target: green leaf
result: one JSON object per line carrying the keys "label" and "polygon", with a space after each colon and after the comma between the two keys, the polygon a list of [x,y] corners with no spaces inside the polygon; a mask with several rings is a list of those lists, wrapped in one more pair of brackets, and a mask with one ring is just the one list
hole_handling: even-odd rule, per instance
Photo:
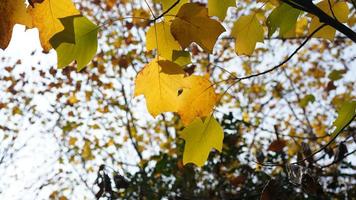
{"label": "green leaf", "polygon": [[213,147],[220,152],[222,150],[223,138],[224,137],[223,130],[219,123],[212,117],[208,117],[203,121],[199,118],[197,118],[182,131],[180,133],[180,137],[185,140],[185,145],[183,157],[183,164],[189,163],[193,163],[199,166],[203,166],[207,159],[210,152]]}
{"label": "green leaf", "polygon": [[334,136],[341,131],[345,125],[349,123],[355,116],[356,112],[356,101],[347,101],[349,102],[345,102],[338,111],[338,116],[336,120],[334,121],[333,126],[334,126],[337,128],[333,131],[332,136]]}
{"label": "green leaf", "polygon": [[300,11],[286,4],[282,3],[281,5],[274,9],[267,19],[268,32],[268,36],[271,37],[278,27],[280,36],[283,36],[294,27],[295,27],[297,19],[300,13]]}
{"label": "green leaf", "polygon": [[333,70],[328,76],[329,79],[335,81],[341,79],[346,72],[346,70]]}
{"label": "green leaf", "polygon": [[304,108],[308,105],[309,102],[313,103],[315,101],[315,97],[311,94],[307,95],[305,97],[300,100],[299,105]]}
{"label": "green leaf", "polygon": [[236,0],[208,0],[208,8],[209,16],[216,16],[222,21],[225,19],[227,10],[230,7],[235,7],[236,5]]}
{"label": "green leaf", "polygon": [[179,51],[173,50],[172,59],[173,62],[181,66],[185,66],[191,63],[191,56],[189,52],[190,51]]}
{"label": "green leaf", "polygon": [[58,33],[51,38],[50,41],[51,44],[57,53],[58,63],[58,67],[61,68],[65,67],[75,60],[77,61],[77,67],[78,71],[84,68],[92,59],[95,55],[97,51],[98,42],[97,37],[99,27],[94,24],[88,19],[86,17],[79,15],[62,18],[60,20],[64,27],[64,30]]}

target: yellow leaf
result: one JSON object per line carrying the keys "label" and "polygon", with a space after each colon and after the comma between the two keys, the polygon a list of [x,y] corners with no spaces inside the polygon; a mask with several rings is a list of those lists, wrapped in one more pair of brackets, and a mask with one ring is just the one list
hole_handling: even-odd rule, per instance
{"label": "yellow leaf", "polygon": [[216,16],[222,21],[225,19],[226,15],[226,14],[228,7],[232,7],[236,6],[236,0],[208,0],[208,6],[209,16]]}
{"label": "yellow leaf", "polygon": [[25,25],[30,28],[32,27],[32,22],[31,17],[26,11],[26,6],[24,0],[0,0],[0,14],[1,12],[0,21],[0,48],[3,49],[7,48],[8,45],[11,39],[13,27],[16,24],[20,24]]}
{"label": "yellow leaf", "polygon": [[356,15],[352,15],[348,20],[347,22],[350,27],[353,27],[356,23]]}
{"label": "yellow leaf", "polygon": [[75,137],[70,137],[69,140],[69,144],[70,146],[74,146],[76,143],[78,139]]}
{"label": "yellow leaf", "polygon": [[75,94],[72,94],[68,99],[68,103],[71,105],[73,105],[79,102],[79,101]]}
{"label": "yellow leaf", "polygon": [[12,109],[12,114],[14,115],[19,114],[17,115],[22,115],[23,114],[22,110],[18,107],[17,106]]}
{"label": "yellow leaf", "polygon": [[148,29],[148,30],[146,34],[146,46],[147,50],[152,50],[157,48],[158,54],[159,55],[167,59],[168,60],[172,60],[173,50],[181,50],[179,43],[175,40],[170,31],[170,24],[164,21],[161,22],[153,25]]}
{"label": "yellow leaf", "polygon": [[221,33],[225,32],[225,28],[217,21],[209,18],[207,8],[199,4],[195,3],[188,3],[183,5],[176,16],[172,22],[171,27],[171,32],[174,37],[179,43],[183,49],[189,46],[193,42],[195,42],[203,48],[207,52],[211,53],[213,49],[217,39]]}
{"label": "yellow leaf", "polygon": [[[172,15],[176,15],[179,10],[181,7],[183,5],[189,2],[189,0],[180,0],[177,5],[174,6],[169,12],[165,14],[165,18],[168,19],[172,17]],[[156,3],[162,3],[163,12],[167,11],[170,8],[178,1],[176,0],[152,0]]]}
{"label": "yellow leaf", "polygon": [[204,76],[199,76],[193,75],[188,77],[184,78],[184,85],[183,92],[179,95],[178,102],[179,106],[178,107],[178,114],[180,115],[183,125],[187,125],[192,122],[195,118],[200,117],[205,117],[209,116],[212,112],[215,105],[217,101],[217,96],[214,89],[213,84],[210,82],[208,77]]}
{"label": "yellow leaf", "polygon": [[152,61],[143,68],[138,74],[135,81],[135,96],[144,95],[146,100],[146,103],[149,113],[154,117],[163,112],[176,112],[178,108],[178,92],[181,88],[182,83],[184,75],[184,70],[178,65],[172,62],[167,60],[163,60],[158,58]]}
{"label": "yellow leaf", "polygon": [[82,154],[82,158],[85,160],[92,160],[94,158],[92,154],[92,152],[90,146],[90,142],[88,141],[86,141],[83,147]]}
{"label": "yellow leaf", "polygon": [[[346,23],[348,19],[349,10],[348,6],[346,2],[336,2],[335,4],[334,0],[331,0],[331,10],[330,8],[328,0],[325,0],[317,4],[318,7],[330,16],[333,17],[332,10],[334,14],[336,18],[336,19],[342,23]],[[329,40],[333,40],[335,36],[336,30],[330,26],[326,26],[317,32],[313,37],[320,38],[328,39]],[[316,30],[321,24],[317,16],[312,16],[312,20],[310,24],[309,33],[310,34]]]}
{"label": "yellow leaf", "polygon": [[238,55],[252,55],[253,52],[255,48],[257,42],[263,42],[264,38],[264,32],[263,28],[257,19],[254,13],[249,15],[241,16],[234,24],[231,34],[232,36],[236,38],[235,50]]}
{"label": "yellow leaf", "polygon": [[219,151],[222,151],[223,137],[224,137],[223,130],[219,123],[212,117],[208,117],[203,122],[200,118],[196,118],[193,122],[182,131],[180,133],[180,137],[185,140],[185,144],[183,156],[183,164],[193,163],[200,167],[204,165],[212,148],[214,148]]}
{"label": "yellow leaf", "polygon": [[296,26],[295,33],[296,31],[296,36],[298,37],[302,37],[305,33],[308,27],[307,28],[308,22],[308,21],[306,17],[302,17],[298,19]]}
{"label": "yellow leaf", "polygon": [[75,7],[71,0],[45,0],[41,3],[35,3],[34,8],[30,6],[28,9],[28,11],[32,17],[34,27],[37,27],[39,30],[41,44],[45,52],[48,52],[52,47],[49,42],[52,36],[61,31],[65,29],[64,28],[59,19],[60,18],[81,14]]}
{"label": "yellow leaf", "polygon": [[133,9],[133,24],[134,24],[141,27],[146,27],[149,23],[150,14],[145,10],[140,8],[141,9]]}

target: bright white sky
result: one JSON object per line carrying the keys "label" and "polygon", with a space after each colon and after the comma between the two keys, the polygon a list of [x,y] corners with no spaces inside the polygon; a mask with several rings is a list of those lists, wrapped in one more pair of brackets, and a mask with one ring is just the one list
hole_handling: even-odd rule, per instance
{"label": "bright white sky", "polygon": [[[55,152],[55,141],[50,137],[46,137],[42,134],[35,134],[41,129],[38,124],[33,126],[23,124],[24,130],[19,131],[23,133],[18,140],[18,147],[25,143],[28,145],[18,153],[20,154],[15,155],[15,166],[17,166],[16,170],[7,169],[5,177],[2,177],[0,181],[0,199],[12,200],[21,199],[35,199],[34,194],[23,195],[23,190],[33,184],[37,177],[44,173],[48,173],[48,169],[46,170],[45,166],[41,166],[41,163],[52,160]],[[31,72],[30,66],[34,66],[38,59],[33,59],[30,52],[36,51],[41,51],[41,47],[39,41],[37,28],[25,31],[24,26],[16,25],[14,29],[13,36],[9,46],[5,51],[0,50],[0,56],[10,57],[15,60],[21,59],[23,66],[30,68],[23,70]],[[46,67],[54,65],[56,62],[56,56],[54,52],[52,52],[40,58]],[[37,101],[43,105],[38,108],[46,109],[46,104],[45,99],[40,99]],[[6,123],[6,121],[0,115],[0,123]],[[51,191],[47,191],[47,198]],[[5,183],[11,183],[8,185],[2,185]],[[24,128],[31,127],[28,129]]]}

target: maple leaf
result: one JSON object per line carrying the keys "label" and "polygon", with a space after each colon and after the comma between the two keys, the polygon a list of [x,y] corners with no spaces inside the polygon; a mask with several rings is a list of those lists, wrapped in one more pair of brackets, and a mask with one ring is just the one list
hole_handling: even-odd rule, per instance
{"label": "maple leaf", "polygon": [[194,75],[184,78],[184,83],[183,92],[179,95],[178,102],[179,106],[178,107],[178,114],[180,115],[183,125],[187,125],[192,122],[195,118],[200,117],[205,117],[209,116],[212,112],[215,105],[217,101],[217,96],[214,89],[213,84],[209,80],[208,76],[199,76]]}
{"label": "maple leaf", "polygon": [[77,60],[77,69],[80,70],[84,68],[86,64],[88,64],[96,53],[98,44],[97,38],[98,30],[99,28],[84,16],[79,15],[77,16],[71,16],[60,19],[61,22],[65,28],[64,30],[56,34],[50,39],[50,43],[55,49],[57,53],[58,67],[61,68],[66,66],[70,64],[73,60]]}
{"label": "maple leaf", "polygon": [[231,34],[232,36],[236,38],[235,49],[236,53],[239,55],[252,55],[253,52],[255,48],[257,42],[263,42],[264,38],[264,33],[263,28],[257,19],[254,13],[249,15],[241,16],[234,24]]}
{"label": "maple leaf", "polygon": [[145,96],[146,102],[147,107],[150,114],[154,117],[163,112],[176,112],[178,108],[178,91],[182,88],[182,84],[184,75],[184,71],[182,67],[172,62],[161,58],[157,58],[152,61],[145,66],[138,74],[135,81],[135,97],[142,94]]}
{"label": "maple leaf", "polygon": [[71,0],[45,0],[41,3],[34,3],[34,7],[28,7],[28,11],[32,17],[34,27],[37,27],[39,30],[41,44],[45,52],[48,52],[52,47],[49,42],[50,38],[56,34],[64,29],[64,28],[59,19],[59,18],[63,18],[75,15],[79,15],[80,13],[75,7]]}
{"label": "maple leaf", "polygon": [[227,10],[230,7],[235,7],[236,5],[236,0],[208,0],[208,6],[209,16],[216,16],[222,21],[225,19]]}
{"label": "maple leaf", "polygon": [[152,50],[157,48],[158,55],[162,56],[168,60],[172,60],[173,51],[176,50],[181,50],[179,43],[175,40],[170,31],[170,23],[163,21],[162,21],[151,26],[148,30],[146,34],[146,46],[147,50]]}
{"label": "maple leaf", "polygon": [[267,19],[266,24],[267,22],[268,30],[268,36],[271,37],[275,31],[279,28],[279,34],[280,36],[284,36],[291,30],[296,27],[296,25],[297,19],[300,13],[300,11],[288,5],[288,4],[283,3],[278,6],[278,7],[274,9]]}
{"label": "maple leaf", "polygon": [[[338,2],[335,3],[334,0],[331,0],[330,3],[332,5],[330,9],[328,0],[325,0],[321,2],[316,5],[327,14],[333,17],[333,13],[335,15],[336,19],[342,23],[343,23],[347,22],[348,18],[349,10],[347,3],[342,1]],[[331,41],[333,40],[335,36],[336,30],[330,26],[326,26],[313,35],[313,37],[327,39]],[[309,34],[313,33],[317,28],[321,26],[321,24],[317,16],[312,16],[312,20],[311,21],[309,30]]]}
{"label": "maple leaf", "polygon": [[193,42],[195,42],[203,48],[207,52],[211,53],[213,49],[217,39],[221,33],[225,32],[225,28],[217,21],[209,18],[207,8],[199,4],[195,3],[188,3],[183,5],[172,22],[171,27],[171,32],[174,37],[179,43],[183,49],[189,46]]}
{"label": "maple leaf", "polygon": [[219,151],[223,150],[222,149],[223,139],[224,135],[223,130],[219,123],[218,123],[214,117],[210,116],[205,119],[204,122],[199,118],[197,118],[188,126],[179,133],[180,137],[185,140],[185,144],[183,156],[183,164],[193,163],[200,167],[204,165],[212,148],[214,148]]}
{"label": "maple leaf", "polygon": [[339,110],[338,111],[338,115],[337,119],[333,122],[333,126],[335,126],[336,127],[332,134],[332,136],[335,136],[335,134],[339,133],[345,125],[355,118],[356,114],[356,101],[348,101],[344,103],[343,103]]}
{"label": "maple leaf", "polygon": [[12,35],[12,31],[15,24],[20,24],[24,25],[29,28],[33,27],[32,26],[32,22],[31,17],[26,11],[26,6],[24,0],[0,0],[0,11],[1,15],[0,20],[0,48],[2,49],[6,49],[10,42]]}

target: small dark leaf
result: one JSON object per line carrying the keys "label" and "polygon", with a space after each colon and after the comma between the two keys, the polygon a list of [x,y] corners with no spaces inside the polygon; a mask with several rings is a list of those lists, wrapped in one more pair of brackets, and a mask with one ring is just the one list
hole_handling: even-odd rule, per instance
{"label": "small dark leaf", "polygon": [[298,151],[297,155],[297,159],[298,163],[302,166],[305,166],[305,162],[301,160],[305,159],[304,158],[302,152]]}
{"label": "small dark leaf", "polygon": [[105,173],[104,174],[104,182],[105,192],[111,193],[112,192],[111,181],[109,176]]}
{"label": "small dark leaf", "polygon": [[310,195],[316,196],[320,199],[326,199],[322,197],[326,196],[325,195],[323,191],[321,186],[317,180],[307,173],[303,175],[302,180],[302,184],[301,184],[304,191]]}
{"label": "small dark leaf", "polygon": [[329,158],[333,157],[334,156],[334,152],[332,148],[325,148],[325,150],[324,150],[327,154]]}
{"label": "small dark leaf", "polygon": [[282,140],[276,140],[274,141],[269,145],[268,150],[275,152],[281,152],[286,145],[286,141]]}
{"label": "small dark leaf", "polygon": [[189,76],[193,74],[195,72],[196,66],[197,65],[191,65],[191,66],[184,68],[184,70]]}
{"label": "small dark leaf", "polygon": [[129,187],[129,182],[122,176],[118,174],[115,174],[114,176],[114,180],[116,188],[119,189],[125,189]]}
{"label": "small dark leaf", "polygon": [[314,160],[312,156],[311,158],[312,152],[309,145],[307,143],[303,142],[302,141],[302,146],[301,144],[302,148],[303,154],[305,158],[309,158],[307,159],[309,163],[313,163]]}
{"label": "small dark leaf", "polygon": [[337,150],[336,149],[335,159],[334,157],[334,162],[338,162],[342,160],[347,152],[348,152],[348,150],[345,144],[344,143],[340,143]]}
{"label": "small dark leaf", "polygon": [[230,183],[235,186],[238,187],[240,185],[244,184],[246,182],[247,178],[247,177],[243,175],[239,175],[241,176],[234,177],[230,179]]}
{"label": "small dark leaf", "polygon": [[329,81],[325,89],[325,91],[329,92],[330,91],[336,89],[336,86],[334,85],[334,81]]}
{"label": "small dark leaf", "polygon": [[104,183],[102,178],[101,175],[97,178],[97,181],[96,181],[98,188],[99,186],[99,191],[95,194],[96,198],[97,199],[98,199],[103,196],[105,189]]}
{"label": "small dark leaf", "polygon": [[239,138],[238,138],[237,134],[228,134],[226,135],[225,136],[223,142],[225,144],[230,147],[236,145],[236,142],[237,144]]}
{"label": "small dark leaf", "polygon": [[28,0],[29,4],[33,7],[34,7],[34,3],[41,3],[45,0]]}
{"label": "small dark leaf", "polygon": [[272,200],[276,199],[276,196],[278,185],[277,181],[276,181],[272,179],[268,181],[268,182],[263,189],[262,193],[260,197],[260,200]]}
{"label": "small dark leaf", "polygon": [[256,156],[256,158],[259,163],[263,163],[265,159],[265,156],[262,151],[259,151]]}
{"label": "small dark leaf", "polygon": [[329,79],[335,81],[341,79],[343,76],[347,71],[345,70],[333,70],[328,76]]}

